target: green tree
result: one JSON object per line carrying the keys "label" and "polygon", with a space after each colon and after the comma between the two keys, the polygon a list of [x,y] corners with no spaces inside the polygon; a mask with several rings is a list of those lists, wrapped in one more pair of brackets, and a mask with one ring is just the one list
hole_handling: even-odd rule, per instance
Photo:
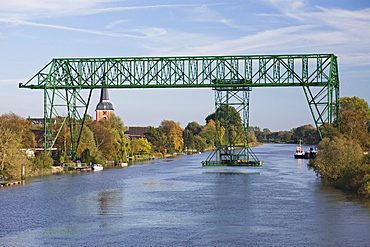
{"label": "green tree", "polygon": [[115,147],[114,144],[114,135],[110,129],[110,125],[108,121],[104,119],[103,119],[99,121],[95,121],[90,124],[89,127],[94,134],[94,138],[96,145],[98,149],[102,154],[102,155],[105,160],[109,160],[111,161],[115,159],[116,153]]}
{"label": "green tree", "polygon": [[113,114],[109,119],[111,131],[113,134],[115,150],[116,150],[115,156],[115,160],[122,161],[120,162],[125,162],[127,161],[127,157],[130,150],[130,142],[129,140],[124,133],[128,128],[124,126],[124,124],[121,118]]}
{"label": "green tree", "polygon": [[48,153],[43,152],[39,154],[38,154],[34,160],[33,159],[34,170],[45,171],[50,170],[54,162],[53,160]]}
{"label": "green tree", "polygon": [[[239,112],[235,108],[231,106],[226,105],[222,105],[217,109],[215,113],[210,114],[206,119],[207,124],[211,120],[215,121],[217,128],[219,131],[219,137],[224,136],[221,140],[221,145],[225,144],[230,145],[234,145],[244,140],[245,136],[245,132]],[[228,140],[228,143],[224,142]]]}
{"label": "green tree", "polygon": [[360,97],[355,96],[353,97],[344,97],[340,98],[340,105],[341,109],[345,109],[360,113],[361,114],[365,117],[366,122],[369,124],[370,122],[370,109],[367,102],[363,99],[358,98]]}
{"label": "green tree", "polygon": [[151,145],[147,139],[145,138],[138,138],[140,139],[135,139],[130,142],[132,155],[149,155],[151,150]]}
{"label": "green tree", "polygon": [[90,155],[90,150],[87,148],[81,153],[80,158],[81,162],[83,163],[90,164],[95,163],[94,160],[93,156]]}
{"label": "green tree", "polygon": [[332,182],[336,187],[368,196],[370,196],[370,155],[364,155],[364,149],[369,148],[369,133],[368,129],[369,123],[369,110],[367,102],[357,97],[345,97],[340,99],[340,114],[341,124],[340,133],[331,125],[327,124],[323,130],[324,138],[318,145],[319,151],[315,160],[310,160],[308,166],[324,179]]}
{"label": "green tree", "polygon": [[59,161],[60,163],[64,163],[68,161],[68,156],[66,152],[61,152],[61,153],[59,157]]}
{"label": "green tree", "polygon": [[316,144],[320,142],[320,138],[318,134],[317,129],[312,126],[313,125],[308,124],[307,125],[303,125],[297,128],[293,129],[292,139],[297,143],[299,143],[299,140],[302,140],[303,143],[310,144]]}
{"label": "green tree", "polygon": [[362,163],[363,153],[361,147],[357,143],[353,141],[343,137],[339,138],[336,137],[332,139],[325,138],[316,146],[319,150],[316,159],[310,161],[308,166],[314,170],[316,174],[327,180],[338,182],[343,176],[343,174],[348,167],[356,167],[357,165]]}
{"label": "green tree", "polygon": [[366,122],[366,117],[362,114],[359,112],[344,108],[345,109],[340,109],[341,119],[341,128],[340,126],[341,133],[360,144],[362,148],[369,148],[370,142],[370,135],[368,130],[368,126]]}
{"label": "green tree", "polygon": [[214,147],[216,143],[216,138],[217,134],[216,129],[216,125],[214,121],[215,120],[210,119],[207,123],[202,129],[203,130],[199,133],[199,137],[200,136],[206,141],[207,147]]}
{"label": "green tree", "polygon": [[194,137],[194,147],[197,151],[202,152],[204,152],[207,146],[205,139],[198,135],[197,135],[195,136]]}
{"label": "green tree", "polygon": [[193,122],[189,122],[187,126],[186,125],[185,130],[187,130],[191,131],[194,136],[199,134],[202,130],[202,126],[196,122],[194,120]]}
{"label": "green tree", "polygon": [[161,152],[163,155],[165,152],[165,147],[166,137],[162,129],[158,127],[156,128],[152,126],[149,126],[147,132],[143,134],[151,144],[153,153],[154,152]]}
{"label": "green tree", "polygon": [[77,156],[78,157],[82,157],[82,153],[86,150],[89,150],[89,155],[93,157],[101,157],[101,154],[96,144],[94,136],[94,132],[89,128],[90,127],[84,126],[81,133],[80,142],[78,147]]}
{"label": "green tree", "polygon": [[189,150],[194,149],[195,144],[194,141],[194,135],[192,131],[188,129],[185,129],[183,132],[183,136],[184,146],[186,150]]}
{"label": "green tree", "polygon": [[247,139],[249,143],[257,142],[257,137],[256,139],[255,132],[253,131],[248,131],[247,134]]}

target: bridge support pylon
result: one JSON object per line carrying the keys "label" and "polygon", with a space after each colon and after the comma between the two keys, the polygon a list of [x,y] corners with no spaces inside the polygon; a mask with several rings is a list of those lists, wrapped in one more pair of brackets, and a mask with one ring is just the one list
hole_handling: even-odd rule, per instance
{"label": "bridge support pylon", "polygon": [[249,104],[251,87],[234,87],[214,87],[215,95],[215,119],[217,136],[216,141],[216,147],[202,164],[204,166],[262,166],[262,161],[260,161],[249,146],[248,144],[250,136],[249,135]]}

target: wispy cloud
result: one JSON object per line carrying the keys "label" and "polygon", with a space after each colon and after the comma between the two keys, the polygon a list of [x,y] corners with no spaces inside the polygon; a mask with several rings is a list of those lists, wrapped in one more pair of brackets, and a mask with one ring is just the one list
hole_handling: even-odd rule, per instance
{"label": "wispy cloud", "polygon": [[231,20],[227,18],[224,18],[221,14],[214,10],[210,9],[208,5],[200,5],[202,6],[197,6],[187,11],[189,15],[188,20],[188,21],[195,22],[211,22],[222,23],[226,24],[231,22]]}
{"label": "wispy cloud", "polygon": [[[282,14],[269,17],[276,20],[283,18],[291,19],[293,21],[285,27],[271,25],[269,29],[264,29],[252,34],[243,35],[226,39],[215,36],[209,45],[202,42],[203,36],[194,39],[191,46],[185,47],[176,47],[177,49],[172,51],[173,54],[190,55],[205,55],[248,54],[257,54],[302,53],[335,53],[340,55],[341,65],[370,65],[370,49],[369,45],[370,37],[370,8],[355,11],[340,9],[333,9],[316,6],[312,7],[307,6],[305,1],[281,0],[265,0],[270,4],[276,8]],[[205,15],[205,20],[217,19],[215,13],[209,12],[209,16]],[[157,47],[154,51],[160,51]],[[167,53],[171,51],[164,49]],[[206,9],[203,9],[206,14]]]}
{"label": "wispy cloud", "polygon": [[98,35],[110,36],[117,37],[124,37],[139,38],[143,37],[140,35],[133,35],[121,33],[110,32],[106,31],[102,31],[86,29],[76,28],[65,26],[60,25],[46,24],[27,21],[19,20],[8,20],[0,19],[0,22],[6,23],[14,25],[20,25],[31,26],[48,28],[65,30],[70,31],[86,33]]}
{"label": "wispy cloud", "polygon": [[[154,5],[132,6],[128,6],[104,7],[105,4],[111,2],[117,2],[117,0],[66,0],[62,1],[58,0],[13,0],[15,1],[0,0],[1,9],[0,10],[0,17],[7,19],[17,19],[28,20],[34,18],[60,17],[63,16],[73,16],[92,15],[104,13],[115,12],[128,11],[144,9],[176,8],[185,8],[202,6],[202,4],[162,4]],[[209,5],[218,5],[218,3],[208,4]]]}
{"label": "wispy cloud", "polygon": [[[9,1],[0,0],[2,7],[0,11],[0,23],[4,23],[10,26],[17,26],[21,25],[57,29],[91,34],[117,37],[140,38],[150,38],[166,34],[166,29],[158,27],[144,27],[128,28],[123,26],[128,20],[119,20],[107,25],[107,30],[99,30],[80,28],[61,25],[50,24],[32,21],[35,17],[40,18],[67,16],[71,16],[92,15],[104,13],[115,12],[128,11],[144,9],[177,8],[206,8],[207,5],[197,4],[176,4],[170,5],[166,4],[156,5],[116,7],[105,8],[101,6],[105,3],[117,1],[113,0],[68,0],[64,1],[48,0],[28,0],[25,4],[21,4],[19,0]],[[218,5],[218,3],[208,4],[211,5]]]}

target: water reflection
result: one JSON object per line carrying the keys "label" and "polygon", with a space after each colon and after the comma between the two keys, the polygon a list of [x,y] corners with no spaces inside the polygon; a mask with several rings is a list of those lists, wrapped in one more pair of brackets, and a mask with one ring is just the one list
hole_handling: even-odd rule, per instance
{"label": "water reflection", "polygon": [[97,198],[96,202],[98,209],[97,215],[122,215],[123,199],[122,191],[101,191],[103,192],[99,192]]}

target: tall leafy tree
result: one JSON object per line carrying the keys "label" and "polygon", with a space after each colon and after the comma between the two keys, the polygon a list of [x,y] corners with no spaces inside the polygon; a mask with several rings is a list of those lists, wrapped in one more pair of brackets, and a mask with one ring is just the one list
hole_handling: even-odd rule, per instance
{"label": "tall leafy tree", "polygon": [[83,152],[83,151],[88,150],[90,156],[95,157],[100,157],[101,155],[99,150],[96,144],[94,136],[94,132],[89,128],[90,127],[84,126],[81,134],[81,138],[78,149],[77,153],[77,157],[81,157]]}
{"label": "tall leafy tree", "polygon": [[36,147],[36,143],[34,134],[30,131],[31,129],[31,122],[26,119],[19,116],[14,113],[8,113],[0,116],[0,121],[1,125],[5,128],[11,129],[14,132],[20,137],[20,140],[22,148],[34,148]]}
{"label": "tall leafy tree", "polygon": [[131,154],[134,155],[149,155],[151,150],[151,145],[149,141],[145,138],[138,138],[140,139],[135,139],[130,142],[131,150]]}
{"label": "tall leafy tree", "polygon": [[0,116],[0,174],[4,175],[4,176],[16,178],[20,177],[20,170],[22,164],[29,165],[31,164],[27,157],[26,152],[20,149],[25,149],[34,148],[36,144],[33,133],[31,131],[31,126],[30,122],[24,119],[13,113],[8,114],[4,114]]}
{"label": "tall leafy tree", "polygon": [[197,135],[195,136],[194,137],[194,148],[198,151],[203,153],[207,146],[205,139],[198,135]]}
{"label": "tall leafy tree", "polygon": [[340,107],[343,109],[351,110],[355,112],[357,112],[365,117],[366,122],[369,124],[370,122],[370,109],[367,102],[363,99],[358,98],[360,97],[355,96],[353,97],[344,97],[340,98]]}
{"label": "tall leafy tree", "polygon": [[214,120],[210,119],[207,123],[202,129],[203,130],[199,133],[199,137],[200,136],[205,140],[208,147],[214,147],[216,143],[216,138],[217,134],[216,129],[216,125]]}
{"label": "tall leafy tree", "polygon": [[341,120],[341,124],[340,129],[343,134],[349,138],[360,143],[361,147],[366,149],[370,147],[370,132],[369,134],[370,126],[370,109],[366,101],[357,97],[344,97],[340,99],[340,103],[341,109],[340,108]]}
{"label": "tall leafy tree", "polygon": [[175,122],[171,120],[163,120],[161,123],[160,128],[162,128],[164,133],[165,133],[167,139],[166,146],[169,152],[172,153],[175,151],[182,151],[183,144],[183,140],[182,135],[183,130],[181,127],[179,122]]}
{"label": "tall leafy tree", "polygon": [[128,128],[126,127],[125,126],[121,118],[120,117],[113,114],[109,119],[111,131],[113,134],[115,150],[116,150],[115,156],[115,160],[116,160],[124,162],[128,159],[127,158],[130,148],[130,142],[129,140],[124,133]]}
{"label": "tall leafy tree", "polygon": [[195,144],[194,141],[194,135],[192,131],[188,129],[185,129],[183,132],[183,140],[185,149],[189,150],[190,149],[194,149]]}
{"label": "tall leafy tree", "polygon": [[198,123],[194,121],[193,122],[189,122],[185,128],[185,130],[187,130],[191,131],[194,136],[199,134],[202,130],[202,126]]}
{"label": "tall leafy tree", "polygon": [[302,140],[303,143],[310,144],[315,144],[319,143],[320,139],[316,128],[309,124],[305,125],[303,125],[297,128],[293,129],[292,139],[297,143],[300,141],[298,140]]}
{"label": "tall leafy tree", "polygon": [[[206,119],[207,124],[211,120],[216,121],[216,126],[219,126],[219,131],[220,131],[219,135],[223,133],[223,128],[225,134],[221,141],[222,144],[227,144],[234,145],[243,140],[245,136],[245,132],[239,112],[235,108],[231,106],[226,105],[222,105],[217,109],[215,113],[210,114]],[[225,143],[225,138],[228,138],[229,143]]]}
{"label": "tall leafy tree", "polygon": [[114,144],[114,135],[110,129],[110,126],[108,121],[104,119],[103,119],[99,121],[95,121],[90,124],[89,127],[92,131],[94,134],[94,138],[97,148],[101,151],[102,155],[105,160],[114,160],[116,152]]}

